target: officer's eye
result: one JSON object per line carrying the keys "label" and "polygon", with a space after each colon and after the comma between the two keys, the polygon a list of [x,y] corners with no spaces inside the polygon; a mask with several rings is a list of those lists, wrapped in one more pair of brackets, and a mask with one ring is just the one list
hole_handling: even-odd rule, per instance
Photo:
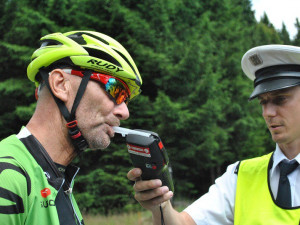
{"label": "officer's eye", "polygon": [[260,99],[259,102],[260,105],[265,105],[267,102],[267,100],[265,99]]}
{"label": "officer's eye", "polygon": [[287,99],[287,96],[283,95],[279,96],[274,97],[274,99],[272,101],[273,103],[277,105],[281,105],[285,103]]}

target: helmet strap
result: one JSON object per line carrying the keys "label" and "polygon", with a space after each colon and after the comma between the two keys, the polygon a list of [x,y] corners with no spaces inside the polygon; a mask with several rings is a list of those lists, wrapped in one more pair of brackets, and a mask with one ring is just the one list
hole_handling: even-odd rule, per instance
{"label": "helmet strap", "polygon": [[65,103],[55,96],[51,90],[49,83],[49,74],[46,70],[42,69],[40,69],[40,73],[44,82],[45,82],[57,105],[61,113],[67,122],[66,126],[67,126],[71,139],[77,153],[78,154],[79,154],[89,147],[87,142],[81,133],[80,129],[77,125],[77,121],[75,117],[76,110],[84,93],[91,75],[92,75],[92,71],[88,70],[84,71],[84,75],[81,82],[79,87],[70,113],[65,105]]}

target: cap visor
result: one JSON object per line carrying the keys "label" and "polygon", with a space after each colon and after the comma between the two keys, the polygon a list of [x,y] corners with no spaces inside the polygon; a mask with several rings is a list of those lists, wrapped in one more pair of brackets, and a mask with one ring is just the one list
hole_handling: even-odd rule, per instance
{"label": "cap visor", "polygon": [[282,79],[266,80],[266,81],[261,83],[257,85],[252,93],[249,98],[249,100],[253,100],[255,98],[259,95],[265,93],[273,91],[287,88],[295,86],[300,84],[300,78],[284,78]]}

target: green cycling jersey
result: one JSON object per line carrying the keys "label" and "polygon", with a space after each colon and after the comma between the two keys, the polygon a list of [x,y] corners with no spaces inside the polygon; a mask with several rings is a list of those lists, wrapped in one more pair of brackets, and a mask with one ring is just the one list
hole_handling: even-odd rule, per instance
{"label": "green cycling jersey", "polygon": [[80,168],[72,166],[66,168],[65,173],[61,173],[56,166],[40,143],[29,132],[25,127],[18,135],[13,135],[5,139],[0,142],[0,218],[1,224],[18,225],[56,225],[60,224],[67,225],[84,225],[82,217],[72,193],[74,178]]}

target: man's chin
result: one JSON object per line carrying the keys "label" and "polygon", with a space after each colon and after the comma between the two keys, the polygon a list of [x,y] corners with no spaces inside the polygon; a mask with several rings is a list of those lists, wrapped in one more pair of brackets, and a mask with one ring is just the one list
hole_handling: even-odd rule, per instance
{"label": "man's chin", "polygon": [[90,144],[89,142],[89,148],[92,150],[104,150],[108,148],[111,142],[109,138],[108,140],[106,140],[103,142],[95,141],[92,143]]}
{"label": "man's chin", "polygon": [[90,151],[91,150],[104,150],[109,147],[109,146],[111,143],[111,138],[108,133],[107,133],[102,130],[97,130],[99,129],[92,131],[94,132],[85,133],[84,137],[88,143]]}
{"label": "man's chin", "polygon": [[278,144],[285,144],[287,142],[286,138],[281,135],[275,134],[273,134],[272,137],[273,141]]}

